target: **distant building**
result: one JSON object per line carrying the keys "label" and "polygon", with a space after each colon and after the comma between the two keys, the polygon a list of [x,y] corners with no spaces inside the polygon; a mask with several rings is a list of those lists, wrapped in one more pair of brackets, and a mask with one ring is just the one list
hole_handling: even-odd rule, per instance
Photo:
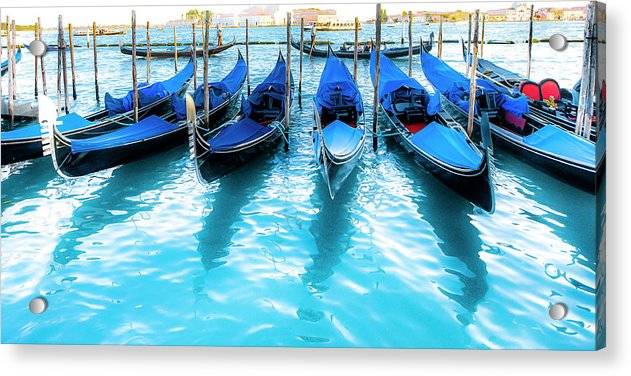
{"label": "distant building", "polygon": [[304,19],[304,23],[307,25],[311,25],[319,23],[332,23],[337,22],[337,14],[335,10],[331,9],[307,8],[303,9],[296,9],[292,11],[292,24],[299,24],[301,19]]}
{"label": "distant building", "polygon": [[516,4],[511,8],[506,11],[506,21],[528,21],[530,18],[530,6],[524,3],[519,3],[521,4]]}
{"label": "distant building", "polygon": [[268,6],[266,7],[254,6],[247,9],[238,15],[239,19],[239,24],[244,25],[246,17],[249,21],[249,24],[253,26],[271,26],[275,25],[274,14],[278,7],[272,7]]}
{"label": "distant building", "polygon": [[570,8],[562,9],[562,20],[569,21],[585,20],[586,16],[586,7],[582,6],[584,7],[574,7]]}
{"label": "distant building", "polygon": [[240,26],[239,23],[239,18],[237,15],[233,14],[215,14],[213,17],[213,23],[218,26],[227,27],[233,27]]}
{"label": "distant building", "polygon": [[507,21],[507,13],[508,9],[500,9],[496,10],[490,10],[486,12],[485,13],[486,18],[484,18],[488,21],[495,22]]}

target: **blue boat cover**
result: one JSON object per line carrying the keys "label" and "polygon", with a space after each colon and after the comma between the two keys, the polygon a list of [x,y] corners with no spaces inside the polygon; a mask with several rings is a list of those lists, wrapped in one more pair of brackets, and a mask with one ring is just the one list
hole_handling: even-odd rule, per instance
{"label": "blue boat cover", "polygon": [[422,130],[411,137],[411,142],[420,149],[446,164],[462,168],[474,170],[478,169],[481,165],[483,157],[475,151],[473,147],[467,142],[464,134],[457,130],[440,124],[436,122],[432,122]]}
{"label": "blue boat cover", "polygon": [[[429,101],[426,110],[429,115],[433,115],[439,112],[441,108],[440,99],[440,93],[436,91],[429,92],[415,79],[407,75],[390,59],[381,52],[380,64],[379,99],[385,108],[391,108],[390,95],[401,88],[408,88],[420,91],[429,95]],[[376,53],[373,49],[370,58],[370,69],[371,79],[374,85],[375,79]]]}
{"label": "blue boat cover", "polygon": [[323,129],[323,134],[324,144],[327,150],[333,155],[338,157],[342,157],[351,153],[357,148],[358,144],[363,142],[365,130],[362,128],[352,127],[339,120],[335,120]]}
{"label": "blue boat cover", "polygon": [[[464,97],[469,94],[470,84],[470,80],[463,75],[452,68],[442,60],[426,52],[421,52],[421,63],[423,71],[426,77],[432,84],[436,88],[449,100],[457,105],[465,111],[468,111],[468,100]],[[488,92],[495,92],[500,94],[499,104],[501,108],[518,116],[528,113],[528,101],[526,97],[521,95],[515,98],[511,97],[506,89],[500,87],[485,79],[478,78],[476,82],[477,87],[481,88]]]}
{"label": "blue boat cover", "polygon": [[262,125],[247,117],[243,117],[240,121],[226,126],[213,137],[209,140],[210,150],[213,151],[228,151],[234,148],[259,138],[275,130],[276,128]]}
{"label": "blue boat cover", "polygon": [[561,156],[564,159],[576,161],[582,165],[594,168],[596,164],[596,145],[589,141],[554,125],[547,125],[528,136],[523,138],[524,143],[530,146],[550,154]]}
{"label": "blue boat cover", "polygon": [[116,130],[102,135],[84,139],[73,139],[71,143],[71,150],[73,154],[113,148],[154,137],[173,130],[176,126],[155,115],[151,115],[134,124]]}
{"label": "blue boat cover", "polygon": [[[4,141],[11,141],[29,139],[41,137],[41,128],[40,124],[34,124],[32,123],[13,130],[1,132],[1,139]],[[63,134],[72,131],[94,124],[94,123],[87,120],[76,113],[73,112],[59,117],[58,116],[57,121],[62,123],[56,127]]]}
{"label": "blue boat cover", "polygon": [[[210,111],[231,98],[240,88],[245,80],[247,72],[247,64],[239,52],[238,60],[236,64],[230,72],[220,81],[209,83],[209,105]],[[185,99],[180,97],[173,97],[173,108],[176,114],[178,120],[186,118],[186,108]],[[194,102],[197,109],[203,108],[204,102],[204,86],[202,82],[196,89],[193,95]]]}
{"label": "blue boat cover", "polygon": [[332,108],[341,104],[336,101],[336,95],[340,93],[342,102],[349,105],[354,104],[358,114],[363,113],[363,105],[360,93],[350,73],[345,65],[333,52],[329,51],[325,66],[321,75],[319,84],[315,99],[318,111],[321,112],[322,108]]}
{"label": "blue boat cover", "polygon": [[[139,107],[143,107],[177,92],[193,75],[194,68],[192,58],[185,68],[169,79],[149,85],[145,83],[140,84],[138,89],[139,103]],[[108,93],[105,94],[105,106],[111,116],[127,112],[133,109],[133,89],[127,95],[121,98],[114,98]]]}
{"label": "blue boat cover", "polygon": [[[282,116],[284,113],[286,74],[286,64],[281,52],[279,55],[276,65],[263,82],[256,87],[248,97],[246,101],[242,101],[241,111],[247,116],[251,115],[255,106],[260,106],[263,102],[265,95],[268,95],[275,99],[280,100],[283,104],[281,111]],[[293,100],[293,74],[290,74],[290,101]]]}

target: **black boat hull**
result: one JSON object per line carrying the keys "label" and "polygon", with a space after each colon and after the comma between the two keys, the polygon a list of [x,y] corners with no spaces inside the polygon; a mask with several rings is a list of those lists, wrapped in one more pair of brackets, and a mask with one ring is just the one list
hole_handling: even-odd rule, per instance
{"label": "black boat hull", "polygon": [[494,192],[490,171],[488,155],[485,153],[480,169],[469,171],[461,171],[432,159],[418,150],[406,136],[401,124],[387,111],[384,109],[384,114],[396,131],[395,139],[407,152],[412,154],[416,163],[425,169],[446,186],[454,191],[470,202],[488,212],[493,212],[495,203]]}
{"label": "black boat hull", "polygon": [[[1,142],[1,165],[10,164],[32,159],[43,157],[42,148],[42,141],[41,137],[28,138]],[[110,119],[106,119],[108,115],[107,110],[102,110],[85,117],[85,120],[98,122],[91,126],[68,132],[63,133],[64,136],[75,138],[82,138],[89,137],[104,133],[119,127],[121,122],[129,122],[129,118],[133,115],[133,110]],[[171,100],[167,97],[139,109],[139,120],[150,115],[160,115],[169,111],[171,107]],[[186,90],[186,86],[180,90]],[[99,121],[103,119],[107,120]]]}
{"label": "black boat hull", "polygon": [[[151,58],[175,58],[175,50],[157,50],[151,50]],[[236,40],[234,40],[227,44],[213,48],[208,48],[208,55],[214,55],[222,52],[232,47],[236,44]],[[177,57],[192,57],[192,49],[189,47],[178,49]],[[147,57],[147,48],[136,48],[136,55],[139,57]],[[121,53],[128,55],[132,55],[132,48],[127,46],[120,46]],[[196,57],[203,57],[203,49],[196,49]]]}
{"label": "black boat hull", "polygon": [[[409,54],[409,47],[402,47],[400,48],[389,48],[381,51],[385,56],[392,58],[407,57]],[[328,50],[324,50],[316,48],[312,49],[309,43],[306,41],[303,45],[303,53],[313,56],[326,58],[328,55]],[[354,51],[352,50],[347,51],[337,50],[333,53],[339,58],[354,59]],[[370,52],[360,51],[358,54],[358,59],[363,60],[370,60]],[[418,55],[421,50],[421,45],[414,45],[412,50],[413,55]],[[432,46],[431,40],[423,43],[426,51],[431,50]],[[300,50],[300,43],[292,39],[291,44],[296,49]]]}

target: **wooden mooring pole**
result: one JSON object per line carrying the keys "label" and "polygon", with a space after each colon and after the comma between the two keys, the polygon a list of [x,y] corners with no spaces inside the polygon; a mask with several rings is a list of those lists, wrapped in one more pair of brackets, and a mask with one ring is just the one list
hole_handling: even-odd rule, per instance
{"label": "wooden mooring pole", "polygon": [[73,36],[73,32],[72,23],[69,23],[68,26],[69,39],[70,51],[71,73],[72,87],[72,94],[73,100],[77,100],[76,83],[76,79],[75,60],[74,51]]}
{"label": "wooden mooring pole", "polygon": [[466,67],[466,75],[469,76],[471,63],[471,49],[472,27],[472,15],[473,14],[469,13],[468,18],[468,39],[467,46]]}
{"label": "wooden mooring pole", "polygon": [[442,13],[439,17],[439,28],[438,37],[437,56],[442,59],[443,41],[443,16]]}
{"label": "wooden mooring pole", "polygon": [[176,27],[174,24],[173,29],[173,34],[174,52],[175,56],[174,57],[174,67],[176,74],[178,70],[178,55],[177,38],[177,34]]}
{"label": "wooden mooring pole", "polygon": [[286,17],[286,39],[287,43],[286,60],[286,70],[285,97],[285,125],[284,129],[285,135],[285,150],[287,151],[289,148],[289,135],[290,119],[291,97],[291,12],[287,12]]}
{"label": "wooden mooring pole", "polygon": [[302,95],[302,87],[303,65],[303,56],[304,34],[304,18],[301,18],[300,23],[300,40],[299,63],[299,84],[298,95],[299,105],[301,109],[302,107],[302,101],[301,103]]}
{"label": "wooden mooring pole", "polygon": [[[34,96],[37,100],[38,96],[38,91],[39,65],[39,60],[38,56],[34,56]],[[34,39],[38,41],[38,26],[36,22],[34,30]],[[1,57],[1,51],[0,54],[0,61],[2,60]],[[2,47],[0,42],[0,51]],[[2,97],[0,93],[0,98]]]}
{"label": "wooden mooring pole", "polygon": [[376,53],[375,64],[375,80],[374,84],[373,107],[373,121],[372,128],[373,150],[376,150],[378,145],[377,133],[378,129],[379,101],[379,97],[378,92],[379,92],[380,70],[380,59],[381,37],[381,4],[377,2],[376,7],[375,36],[376,44],[374,47]]}
{"label": "wooden mooring pole", "polygon": [[136,51],[136,14],[135,10],[132,10],[131,19],[131,26],[132,48],[132,70],[133,92],[133,100],[134,118],[134,122],[138,122],[138,116],[139,98],[137,76],[137,69],[136,62],[137,58]]}
{"label": "wooden mooring pole", "polygon": [[[42,83],[42,91],[44,95],[47,95],[47,82],[46,77],[45,60],[44,62],[45,55],[41,55],[43,56],[39,57]],[[40,17],[37,18],[38,40],[42,40],[42,30],[41,21]]]}
{"label": "wooden mooring pole", "polygon": [[476,90],[476,73],[478,61],[478,43],[479,21],[479,10],[476,10],[475,13],[473,41],[473,50],[470,54],[472,55],[472,64],[470,74],[469,104],[468,115],[467,133],[470,137],[472,135],[473,131],[475,116]]}
{"label": "wooden mooring pole", "polygon": [[204,26],[203,51],[203,74],[204,96],[204,123],[207,128],[210,129],[209,116],[209,90],[208,86],[209,80],[208,51],[209,39],[209,30],[210,18],[209,11],[205,11]]}
{"label": "wooden mooring pole", "polygon": [[356,83],[357,81],[358,69],[358,53],[359,45],[358,47],[359,31],[359,18],[355,16],[354,23],[354,46],[353,67],[353,77],[355,81]]}
{"label": "wooden mooring pole", "polygon": [[250,74],[249,47],[249,21],[246,17],[245,24],[245,45],[246,61],[247,69],[246,73],[247,91],[247,92],[249,96],[251,91],[250,84]]}
{"label": "wooden mooring pole", "polygon": [[408,50],[408,74],[411,78],[412,74],[412,59],[413,55],[412,34],[412,20],[413,22],[412,14],[412,10],[408,11],[408,45],[409,43]]}
{"label": "wooden mooring pole", "polygon": [[147,77],[146,80],[148,84],[150,82],[151,72],[151,51],[150,30],[150,22],[146,20],[146,47],[147,51],[146,58],[146,73]]}
{"label": "wooden mooring pole", "polygon": [[603,116],[601,102],[605,100],[601,95],[601,79],[604,80],[604,73],[599,70],[606,68],[599,64],[599,20],[599,11],[601,15],[600,19],[603,24],[604,10],[598,8],[604,5],[591,0],[587,7],[584,35],[585,42],[583,52],[581,84],[579,95],[579,99],[575,132],[578,135],[587,139],[591,137],[594,114],[596,115],[596,132],[600,130],[599,126]]}
{"label": "wooden mooring pole", "polygon": [[65,40],[64,33],[63,20],[62,15],[59,15],[59,19],[60,41],[59,47],[62,52],[62,76],[63,82],[64,100],[65,114],[69,113],[68,87],[67,70],[67,58],[66,54],[67,46]]}
{"label": "wooden mooring pole", "polygon": [[197,89],[197,50],[196,31],[196,27],[194,21],[192,24],[192,55],[194,71],[193,78],[193,90]]}
{"label": "wooden mooring pole", "polygon": [[527,74],[527,78],[530,79],[531,73],[532,50],[533,37],[534,15],[534,5],[531,5],[530,10],[529,28],[528,47],[528,53]]}
{"label": "wooden mooring pole", "polygon": [[94,76],[95,94],[97,103],[100,102],[99,90],[98,79],[97,53],[96,36],[96,23],[94,22],[92,23],[93,39],[93,60]]}

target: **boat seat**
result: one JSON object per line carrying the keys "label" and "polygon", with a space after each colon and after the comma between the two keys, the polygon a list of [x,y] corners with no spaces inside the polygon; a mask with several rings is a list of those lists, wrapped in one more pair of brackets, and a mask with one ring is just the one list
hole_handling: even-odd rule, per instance
{"label": "boat seat", "polygon": [[546,99],[553,98],[555,102],[560,101],[562,97],[561,94],[561,90],[559,85],[557,81],[551,78],[547,78],[539,82],[539,87],[541,94],[541,98]]}
{"label": "boat seat", "polygon": [[541,93],[539,86],[537,83],[530,81],[523,81],[520,85],[519,91],[526,96],[532,100],[537,101],[538,101],[542,100]]}

